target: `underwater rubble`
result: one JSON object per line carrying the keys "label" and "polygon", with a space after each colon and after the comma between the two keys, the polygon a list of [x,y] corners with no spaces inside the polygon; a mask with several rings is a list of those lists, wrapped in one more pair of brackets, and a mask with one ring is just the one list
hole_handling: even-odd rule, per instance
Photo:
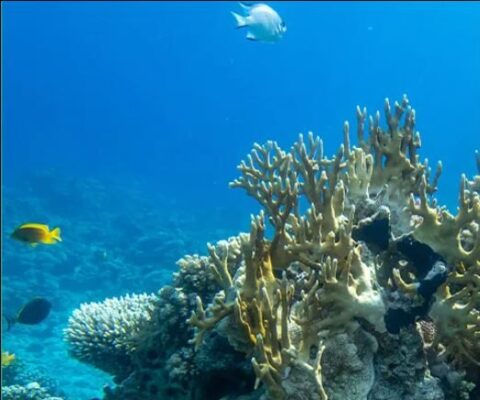
{"label": "underwater rubble", "polygon": [[[357,146],[351,146],[349,123],[344,124],[343,144],[331,159],[324,155],[322,140],[312,134],[301,135],[288,152],[273,141],[255,147],[239,166],[240,176],[229,185],[244,190],[261,205],[260,213],[251,217],[251,231],[207,245],[208,255],[188,255],[179,260],[172,284],[151,295],[135,295],[84,304],[72,314],[64,335],[71,355],[113,375],[115,385],[104,387],[104,400],[204,399],[375,400],[466,400],[480,397],[480,175],[460,178],[459,203],[456,215],[436,203],[434,196],[443,165],[439,164],[433,177],[427,161],[421,161],[417,152],[422,142],[415,128],[415,112],[405,95],[400,102],[385,102],[386,127],[380,125],[380,112],[367,118],[366,109],[357,108]],[[480,173],[480,157],[477,152],[477,165]]]}

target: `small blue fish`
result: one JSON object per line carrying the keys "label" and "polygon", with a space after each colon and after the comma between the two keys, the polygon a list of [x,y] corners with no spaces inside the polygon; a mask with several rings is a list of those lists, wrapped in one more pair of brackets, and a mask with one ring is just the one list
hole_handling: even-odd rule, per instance
{"label": "small blue fish", "polygon": [[269,6],[263,3],[259,3],[250,5],[239,3],[245,13],[244,17],[234,12],[231,12],[237,23],[237,28],[241,28],[245,27],[249,29],[246,37],[248,40],[274,43],[281,39],[287,28],[285,23],[276,11]]}

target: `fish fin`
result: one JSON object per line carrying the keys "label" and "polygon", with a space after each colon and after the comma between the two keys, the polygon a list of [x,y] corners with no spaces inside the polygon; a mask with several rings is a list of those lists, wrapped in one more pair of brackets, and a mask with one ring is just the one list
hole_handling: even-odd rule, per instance
{"label": "fish fin", "polygon": [[34,243],[36,242],[32,243],[30,243],[28,244],[32,247],[34,247],[38,246],[38,243]]}
{"label": "fish fin", "polygon": [[60,236],[61,232],[61,229],[59,227],[55,227],[50,233],[52,238],[56,241],[62,242],[62,240]]}
{"label": "fish fin", "polygon": [[250,32],[248,32],[246,38],[247,40],[254,41],[258,41],[258,40],[254,34]]}
{"label": "fish fin", "polygon": [[245,2],[239,2],[239,4],[244,11],[247,12],[249,11],[252,6],[253,5],[248,4]]}
{"label": "fish fin", "polygon": [[5,318],[7,322],[7,331],[10,331],[11,327],[16,323],[16,318],[11,316],[5,316]]}
{"label": "fish fin", "polygon": [[245,27],[248,25],[247,20],[247,18],[238,14],[234,12],[231,12],[235,19],[237,24],[236,28],[238,29],[244,27]]}
{"label": "fish fin", "polygon": [[48,225],[44,224],[36,223],[25,223],[27,224],[23,224],[16,229],[25,229],[29,228],[34,229],[38,229],[44,231],[48,231],[49,229]]}

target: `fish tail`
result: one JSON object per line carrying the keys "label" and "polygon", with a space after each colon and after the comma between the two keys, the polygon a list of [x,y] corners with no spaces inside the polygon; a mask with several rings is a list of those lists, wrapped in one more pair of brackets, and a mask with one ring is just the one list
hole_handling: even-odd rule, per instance
{"label": "fish tail", "polygon": [[237,24],[236,28],[238,29],[239,28],[245,27],[248,25],[246,17],[240,15],[234,12],[231,12],[231,13],[235,19]]}
{"label": "fish tail", "polygon": [[16,318],[11,316],[5,316],[5,318],[7,322],[7,331],[10,331],[11,327],[16,323]]}
{"label": "fish tail", "polygon": [[60,236],[61,232],[61,230],[58,226],[51,231],[51,237],[57,241],[61,242],[62,240]]}

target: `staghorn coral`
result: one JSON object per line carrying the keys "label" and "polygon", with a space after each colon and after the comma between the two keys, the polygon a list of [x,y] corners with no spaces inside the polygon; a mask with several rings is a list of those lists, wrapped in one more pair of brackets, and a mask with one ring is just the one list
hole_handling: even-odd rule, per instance
{"label": "staghorn coral", "polygon": [[365,138],[367,111],[357,106],[357,136],[360,147],[349,149],[349,124],[345,122],[344,129],[347,163],[346,171],[343,178],[348,192],[347,199],[350,204],[360,204],[358,213],[369,212],[383,205],[388,207],[390,215],[392,233],[394,238],[408,233],[409,229],[410,216],[405,208],[408,204],[410,194],[418,195],[422,189],[422,184],[424,179],[426,193],[431,194],[437,190],[438,181],[442,171],[442,163],[438,162],[434,179],[429,183],[430,171],[427,159],[422,164],[416,151],[421,145],[420,134],[414,130],[416,113],[409,104],[408,98],[404,95],[401,103],[395,102],[393,113],[389,100],[385,100],[384,110],[387,123],[387,129],[383,130],[380,125],[380,114],[378,110],[374,117],[370,116],[368,125],[369,137]]}
{"label": "staghorn coral", "polygon": [[[414,216],[420,217],[415,222],[414,236],[419,240],[427,244],[454,266],[447,280],[436,293],[436,300],[431,309],[430,315],[436,325],[437,333],[434,344],[441,349],[441,355],[460,364],[474,364],[480,367],[480,232],[480,197],[477,183],[480,179],[478,175],[471,181],[467,180],[466,176],[462,175],[460,183],[458,214],[453,215],[445,209],[429,205],[426,198],[425,182],[421,184],[420,203],[416,205],[412,196],[410,200],[410,208]],[[477,151],[477,166],[480,172],[480,158]]]}
{"label": "staghorn coral", "polygon": [[[373,163],[368,187],[374,192],[378,192],[388,185],[389,195],[398,202],[404,202],[411,193],[417,194],[421,180],[424,176],[427,181],[430,174],[427,159],[421,164],[416,150],[421,146],[420,134],[415,131],[415,110],[410,107],[408,97],[404,95],[401,102],[394,102],[394,113],[388,99],[386,99],[384,111],[387,124],[387,131],[383,130],[380,126],[380,114],[378,110],[374,117],[369,117],[369,137],[367,142],[364,137],[364,122],[366,118],[366,109],[357,108],[358,132],[359,145],[366,155],[365,159]],[[434,193],[443,167],[439,161],[435,176],[431,184],[428,184],[426,188],[429,194]],[[404,122],[401,126],[402,118]]]}
{"label": "staghorn coral", "polygon": [[347,331],[351,326],[356,327],[355,318],[362,318],[371,323],[380,332],[385,332],[385,327],[383,319],[386,311],[385,305],[379,292],[372,287],[371,272],[366,265],[362,263],[359,249],[355,247],[348,257],[344,271],[338,271],[338,263],[336,259],[327,258],[324,264],[321,277],[304,297],[298,304],[297,313],[293,315],[297,323],[305,327],[305,331],[317,331],[338,329]]}
{"label": "staghorn coral", "polygon": [[[437,331],[434,344],[442,346],[442,351],[440,355],[444,355],[458,362],[470,362],[480,367],[480,261],[477,261],[476,265],[471,267],[462,274],[455,272],[443,286],[437,292],[436,296],[437,298],[430,311],[430,315],[436,325]],[[467,282],[462,288],[452,294],[450,287],[455,283],[460,281]]]}
{"label": "staghorn coral", "polygon": [[475,153],[476,160],[477,174],[471,181],[467,181],[467,186],[470,193],[480,193],[480,152],[477,150]]}
{"label": "staghorn coral", "polygon": [[[386,128],[380,127],[380,112],[368,118],[366,110],[357,107],[357,127],[358,147],[351,145],[349,124],[345,122],[343,143],[331,159],[324,154],[322,141],[310,133],[301,135],[287,152],[274,141],[256,145],[239,167],[240,175],[229,186],[244,189],[263,209],[251,219],[250,232],[207,246],[208,255],[187,256],[179,260],[173,287],[165,287],[159,293],[150,319],[142,328],[129,355],[130,373],[119,377],[117,387],[106,391],[106,399],[215,398],[241,398],[349,400],[416,399],[443,400],[449,392],[463,396],[471,390],[472,368],[478,364],[479,322],[479,211],[478,176],[470,180],[462,177],[459,211],[455,217],[436,204],[434,197],[442,167],[440,162],[433,178],[427,160],[421,161],[418,152],[421,145],[420,136],[415,130],[415,113],[405,95],[400,103],[385,101]],[[432,374],[430,369],[447,364],[448,374]],[[446,376],[462,376],[452,384]]]}
{"label": "staghorn coral", "polygon": [[[197,328],[195,343],[197,348],[205,334],[212,329],[226,336],[237,349],[252,355],[252,364],[258,379],[264,383],[270,398],[291,398],[288,380],[283,378],[288,372],[291,376],[300,365],[308,366],[317,384],[316,394],[324,398],[339,393],[339,387],[331,382],[323,384],[321,359],[332,336],[343,332],[351,336],[362,328],[357,321],[367,323],[380,338],[385,331],[384,319],[390,304],[387,294],[398,289],[416,291],[417,286],[408,286],[391,263],[392,254],[386,257],[383,250],[395,253],[395,244],[413,231],[416,239],[423,242],[418,225],[412,224],[420,209],[435,191],[441,171],[441,162],[432,181],[427,161],[421,163],[416,152],[421,144],[419,134],[414,130],[415,114],[405,95],[401,103],[396,103],[394,112],[387,99],[385,103],[387,130],[380,128],[379,113],[369,119],[369,139],[364,138],[366,110],[357,109],[359,147],[350,148],[349,124],[344,124],[344,143],[332,159],[324,157],[322,141],[310,134],[305,142],[301,134],[289,153],[282,150],[277,143],[270,141],[263,146],[256,144],[247,159],[238,166],[241,174],[230,186],[242,188],[262,205],[274,230],[271,241],[264,236],[263,215],[253,220],[249,244],[243,248],[245,268],[242,276],[233,278],[227,274],[222,275],[223,289],[205,309],[201,298],[197,298],[197,310],[188,321]],[[380,211],[391,229],[386,231],[385,245],[363,259],[362,244],[351,234],[378,219]],[[298,293],[295,279],[289,280],[284,276],[284,295],[273,296],[279,289],[281,272],[296,264],[309,284]],[[380,285],[376,275],[379,269],[397,284]],[[319,356],[314,365],[310,353],[315,347]],[[302,215],[299,206],[302,202],[308,205],[308,211]],[[419,206],[411,201],[420,196]],[[432,377],[432,386],[439,384]]]}
{"label": "staghorn coral", "polygon": [[480,196],[472,192],[472,196],[467,196],[466,183],[466,178],[464,174],[461,179],[458,213],[454,216],[444,208],[432,207],[428,205],[425,181],[422,182],[420,196],[420,201],[417,205],[412,194],[410,200],[410,208],[412,213],[420,218],[415,220],[416,225],[414,232],[414,237],[418,240],[429,245],[435,251],[452,264],[465,263],[469,265],[473,264],[480,259],[480,234],[479,230],[480,218]]}

